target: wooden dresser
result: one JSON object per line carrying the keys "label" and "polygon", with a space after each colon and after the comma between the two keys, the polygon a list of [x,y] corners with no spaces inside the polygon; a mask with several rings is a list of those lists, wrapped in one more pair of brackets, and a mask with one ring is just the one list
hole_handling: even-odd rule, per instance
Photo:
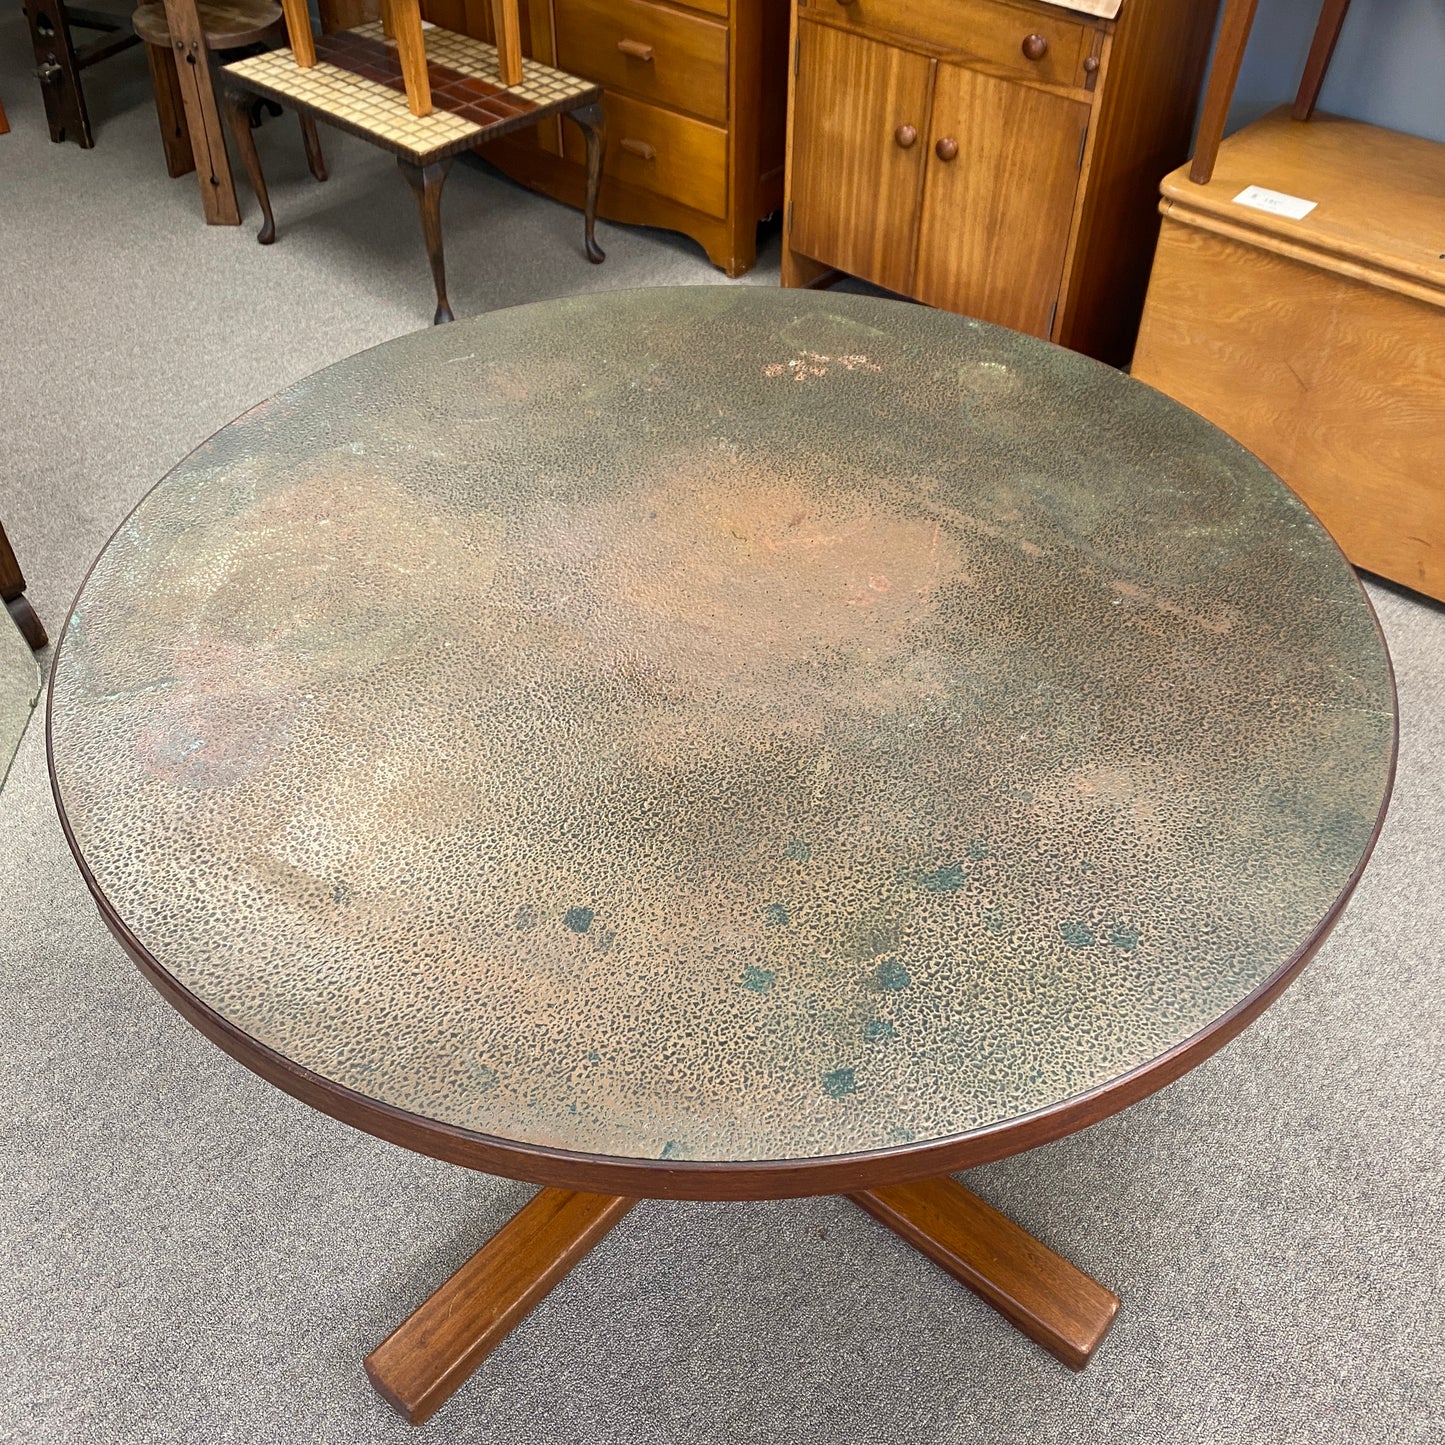
{"label": "wooden dresser", "polygon": [[[715,264],[736,277],[756,262],[756,223],[782,206],[787,74],[788,0],[523,0],[524,53],[604,85],[607,139],[599,214],[614,220],[681,231],[697,240]],[[510,176],[557,199],[581,206],[584,182],[580,139],[551,121],[487,147],[483,153]],[[489,0],[421,0],[425,18],[485,40],[493,39]]]}
{"label": "wooden dresser", "polygon": [[1219,0],[909,0],[795,0],[782,283],[815,285],[837,269],[923,302],[1045,337],[1117,365],[1129,361],[1158,232],[1157,183],[1186,157]]}

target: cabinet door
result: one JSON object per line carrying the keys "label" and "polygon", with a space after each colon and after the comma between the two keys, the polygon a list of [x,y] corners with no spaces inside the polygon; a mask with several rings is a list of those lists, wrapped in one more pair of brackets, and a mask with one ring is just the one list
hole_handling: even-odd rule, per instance
{"label": "cabinet door", "polygon": [[940,64],[936,80],[914,293],[923,302],[1045,337],[1059,291],[1090,105],[955,64]]}
{"label": "cabinet door", "polygon": [[792,209],[788,242],[793,250],[894,291],[907,291],[911,285],[917,229],[918,205],[927,155],[927,109],[933,60],[824,25],[806,22],[800,15],[798,65],[795,86],[792,144]]}

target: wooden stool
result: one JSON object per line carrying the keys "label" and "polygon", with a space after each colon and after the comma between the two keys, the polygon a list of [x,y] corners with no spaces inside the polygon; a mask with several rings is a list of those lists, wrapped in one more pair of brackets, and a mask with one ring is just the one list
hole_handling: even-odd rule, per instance
{"label": "wooden stool", "polygon": [[[126,25],[124,14],[83,9],[65,4],[63,0],[26,0],[25,10],[31,34],[36,77],[40,81],[51,141],[57,143],[72,140],[84,149],[94,145],[80,75],[80,71],[139,42]],[[98,31],[103,38],[77,49],[71,34],[72,27]]]}
{"label": "wooden stool", "polygon": [[[517,83],[503,80],[510,60],[493,46],[437,26],[427,32],[429,54],[424,57],[429,99],[427,114],[416,114],[414,87],[406,81],[407,53],[397,42],[390,43],[381,24],[374,23],[314,38],[304,26],[292,26],[292,40],[311,52],[309,65],[298,51],[276,50],[228,64],[218,72],[226,97],[226,116],[266,220],[257,239],[267,244],[275,234],[264,178],[251,134],[253,99],[258,96],[317,117],[393,154],[418,203],[435,289],[435,323],[453,320],[446,291],[440,212],[441,189],[454,155],[556,115],[564,116],[581,129],[586,146],[587,184],[584,224],[584,252],[594,264],[605,258],[593,235],[604,148],[601,86],[528,58]],[[403,1],[394,0],[394,17]]]}
{"label": "wooden stool", "polygon": [[[210,163],[201,176],[203,200],[207,195],[207,187],[233,189],[225,153],[208,144],[204,125],[198,130],[188,119],[176,52],[184,50],[173,41],[163,2],[140,4],[133,16],[134,33],[145,43],[168,173],[173,179],[196,169],[196,143],[205,144]],[[259,45],[271,47],[285,41],[281,7],[275,0],[198,0],[196,7],[207,52],[236,50]],[[309,168],[317,180],[326,180],[325,166],[314,122],[309,115],[299,117]],[[196,64],[194,56],[184,53],[185,63]]]}

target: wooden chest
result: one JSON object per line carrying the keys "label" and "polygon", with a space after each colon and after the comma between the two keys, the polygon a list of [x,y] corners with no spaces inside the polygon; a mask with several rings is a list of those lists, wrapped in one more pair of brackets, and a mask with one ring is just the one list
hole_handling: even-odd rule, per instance
{"label": "wooden chest", "polygon": [[[543,0],[520,0],[524,53],[603,85],[607,135],[599,214],[612,220],[682,231],[697,240],[714,263],[735,277],[755,264],[757,222],[782,205],[784,132],[786,110],[788,0]],[[584,181],[581,137],[555,120],[486,147],[483,154],[515,179],[575,206],[582,204]],[[425,18],[454,30],[492,40],[489,0],[421,0]]]}
{"label": "wooden chest", "polygon": [[[1163,183],[1163,224],[1133,367],[1135,375],[1208,417],[1258,455],[1317,512],[1354,565],[1445,600],[1445,145],[1323,115],[1301,124],[1281,109],[1223,141],[1211,183],[1201,188],[1177,170]],[[1236,199],[1250,186],[1316,204],[1296,220],[1286,200],[1283,214],[1256,209]]]}

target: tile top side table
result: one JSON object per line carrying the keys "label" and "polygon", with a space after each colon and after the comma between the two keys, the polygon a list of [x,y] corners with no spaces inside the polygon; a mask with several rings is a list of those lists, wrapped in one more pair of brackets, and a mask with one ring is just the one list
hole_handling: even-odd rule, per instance
{"label": "tile top side table", "polygon": [[585,255],[596,264],[606,258],[595,238],[596,207],[602,172],[604,125],[600,86],[530,59],[518,59],[520,77],[509,85],[503,79],[505,57],[491,44],[439,28],[427,29],[427,57],[422,69],[429,95],[426,113],[416,114],[405,59],[379,22],[312,39],[312,64],[300,66],[290,50],[274,50],[227,65],[220,70],[228,120],[263,213],[259,242],[269,245],[276,230],[260,161],[251,134],[251,96],[261,96],[338,127],[394,154],[419,207],[436,293],[435,323],[454,319],[447,296],[440,210],[442,188],[454,157],[464,150],[559,113],[578,126],[586,145]]}
{"label": "tile top side table", "polygon": [[1072,1367],[1083,1366],[1115,1315],[1115,1296],[945,1176],[1091,1124],[1183,1074],[1261,1013],[1321,945],[1361,875],[1383,818],[1395,770],[1396,710],[1389,659],[1359,580],[1302,503],[1225,434],[1156,392],[1086,358],[975,321],[874,299],[750,288],[621,292],[518,308],[385,344],[309,378],[221,431],[144,498],[93,566],[59,642],[48,711],[53,785],[68,839],[104,919],[148,977],[201,1031],[266,1078],[340,1119],[421,1152],[546,1187],[367,1360],[374,1382],[412,1420],[422,1420],[640,1197],[723,1199],[847,1193]]}

